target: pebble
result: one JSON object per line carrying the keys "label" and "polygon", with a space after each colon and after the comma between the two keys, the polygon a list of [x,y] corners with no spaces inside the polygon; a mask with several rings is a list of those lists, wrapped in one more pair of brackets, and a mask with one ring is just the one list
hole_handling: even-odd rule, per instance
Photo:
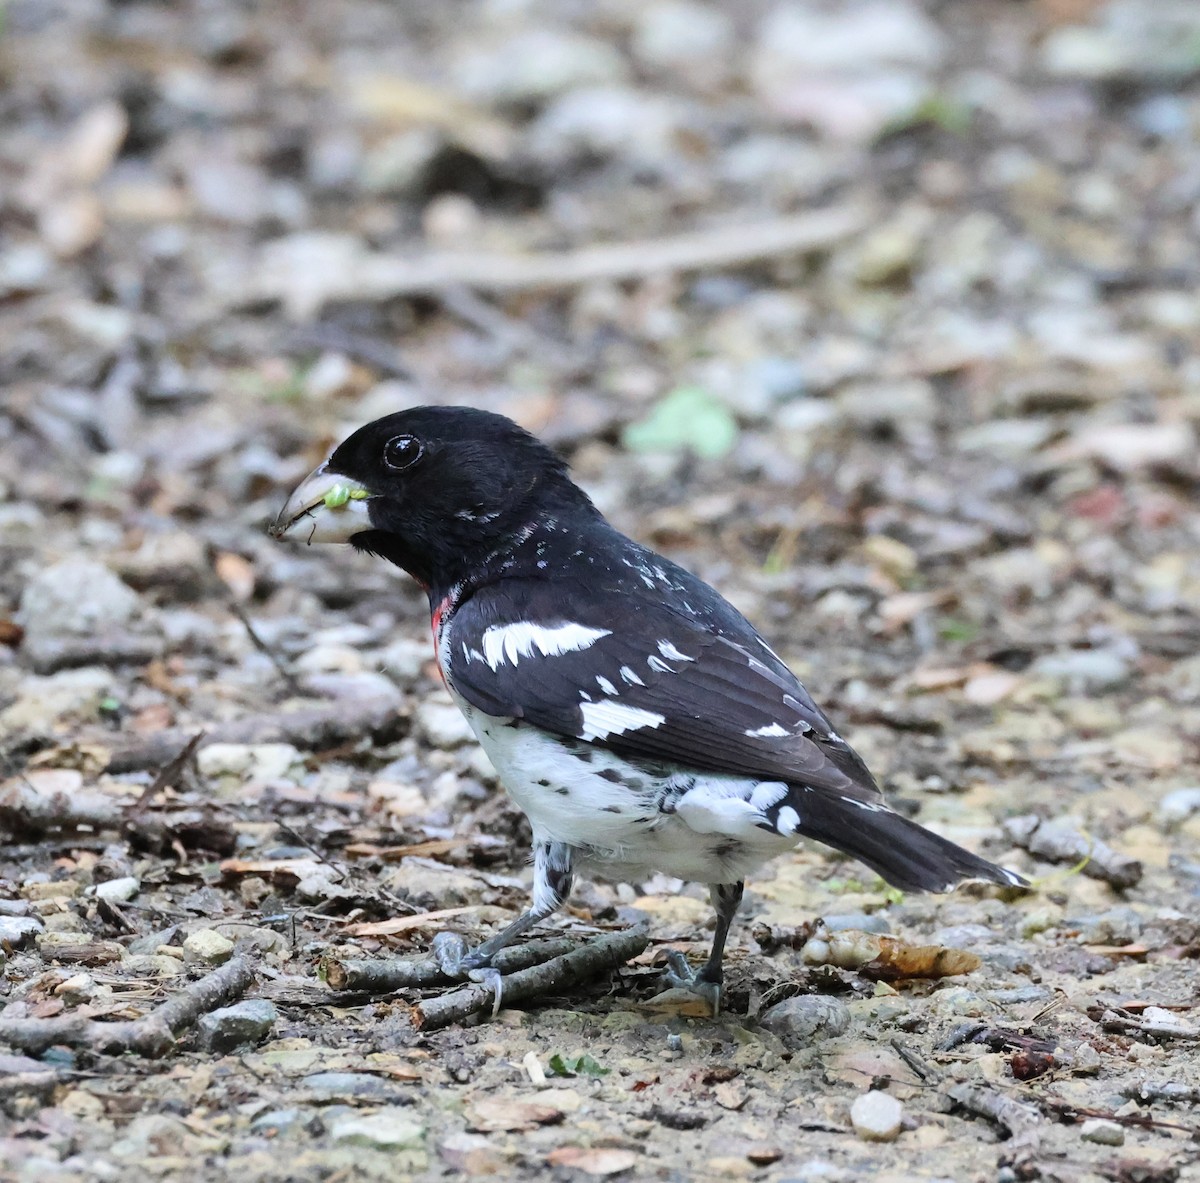
{"label": "pebble", "polygon": [[1117,946],[1135,943],[1142,937],[1143,921],[1139,913],[1129,906],[1111,908],[1100,914],[1069,920],[1071,924],[1079,929],[1079,938],[1082,943]]}
{"label": "pebble", "polygon": [[1113,651],[1102,649],[1087,649],[1046,655],[1038,659],[1032,666],[1033,675],[1058,681],[1076,692],[1116,687],[1127,681],[1131,672],[1129,662]]}
{"label": "pebble", "polygon": [[278,1017],[275,1005],[267,1000],[256,999],[245,1001],[202,1015],[197,1024],[200,1046],[205,1051],[220,1054],[230,1051],[239,1046],[256,1044],[267,1036]]}
{"label": "pebble", "polygon": [[21,949],[31,944],[44,928],[43,922],[34,917],[14,917],[0,916],[0,945],[7,945],[14,950]]}
{"label": "pebble", "polygon": [[254,1119],[250,1125],[251,1132],[268,1136],[274,1136],[302,1122],[306,1116],[303,1110],[296,1108],[287,1108],[267,1111]]}
{"label": "pebble", "polygon": [[128,623],[139,610],[139,598],[133,590],[102,564],[92,560],[73,558],[49,565],[31,579],[22,593],[16,619],[26,630],[26,644],[32,638],[59,638],[65,636],[90,636],[112,631],[114,627]]}
{"label": "pebble", "polygon": [[1124,1128],[1118,1123],[1102,1119],[1090,1119],[1085,1121],[1081,1127],[1080,1136],[1083,1140],[1102,1145],[1111,1146],[1123,1146],[1125,1139]]}
{"label": "pebble", "polygon": [[903,1104],[890,1094],[877,1090],[872,1090],[854,1099],[850,1114],[852,1126],[859,1137],[867,1141],[886,1142],[894,1141],[900,1133],[904,1112]]}
{"label": "pebble", "polygon": [[881,913],[868,914],[862,913],[850,913],[848,914],[832,914],[821,917],[821,923],[828,932],[852,930],[881,934],[890,934],[891,927],[886,916]]}
{"label": "pebble", "polygon": [[252,745],[229,743],[213,743],[201,748],[196,757],[197,767],[202,776],[236,776],[259,779],[274,779],[285,778],[290,770],[303,763],[301,753],[292,744],[272,743]]}
{"label": "pebble", "polygon": [[212,929],[200,929],[189,935],[184,941],[182,946],[185,952],[196,959],[212,965],[220,965],[227,961],[232,955],[235,947],[233,942]]}
{"label": "pebble", "polygon": [[1159,803],[1158,820],[1165,827],[1173,827],[1185,821],[1194,814],[1200,813],[1200,786],[1178,789],[1166,794]]}
{"label": "pebble", "polygon": [[459,710],[453,704],[430,700],[419,704],[414,714],[414,728],[418,735],[434,747],[445,749],[457,748],[473,740],[474,736],[469,725]]}
{"label": "pebble", "polygon": [[313,1074],[303,1078],[301,1083],[306,1093],[313,1099],[325,1101],[352,1101],[383,1102],[396,1100],[401,1094],[395,1086],[385,1079],[369,1073],[343,1072],[330,1071]]}
{"label": "pebble", "polygon": [[333,1122],[329,1134],[335,1142],[343,1142],[385,1151],[417,1148],[421,1146],[425,1135],[425,1127],[412,1119],[412,1110],[392,1105],[369,1115],[350,1114]]}
{"label": "pebble", "polygon": [[462,89],[478,101],[495,104],[541,104],[557,95],[575,91],[584,87],[623,82],[627,76],[627,66],[620,52],[606,41],[552,29],[535,27],[512,36],[508,41],[465,56],[456,72]]}
{"label": "pebble", "polygon": [[131,900],[140,891],[140,882],[136,877],[128,876],[112,879],[97,885],[94,890],[95,897],[111,902],[123,902]]}
{"label": "pebble", "polygon": [[820,995],[803,995],[783,1001],[765,1011],[760,1018],[762,1026],[777,1036],[790,1047],[805,1047],[815,1039],[834,1037],[842,1034],[850,1027],[851,1017],[849,1009],[840,1000]]}

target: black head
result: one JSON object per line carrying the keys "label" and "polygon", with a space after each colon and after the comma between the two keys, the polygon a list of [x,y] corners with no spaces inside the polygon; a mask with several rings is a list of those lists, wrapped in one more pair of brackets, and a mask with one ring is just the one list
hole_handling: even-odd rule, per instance
{"label": "black head", "polygon": [[396,563],[427,587],[446,588],[527,533],[530,525],[548,516],[595,515],[589,499],[569,478],[564,461],[528,432],[503,416],[466,407],[416,407],[371,422],[350,435],[295,494],[279,518],[275,532],[313,541],[343,541]]}

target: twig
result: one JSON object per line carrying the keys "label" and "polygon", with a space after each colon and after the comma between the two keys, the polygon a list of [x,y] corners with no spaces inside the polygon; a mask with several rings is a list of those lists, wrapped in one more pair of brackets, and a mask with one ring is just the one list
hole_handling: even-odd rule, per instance
{"label": "twig", "polygon": [[[515,973],[504,979],[503,998],[506,1003],[516,1002],[573,987],[617,968],[647,949],[649,939],[645,928],[637,928],[599,937],[567,954]],[[414,1010],[413,1023],[420,1030],[434,1030],[476,1014],[490,1012],[495,994],[488,983],[466,987],[420,1003]]]}
{"label": "twig", "polygon": [[957,1083],[945,1090],[950,1099],[967,1110],[994,1122],[1010,1135],[1000,1158],[1000,1165],[1012,1167],[1019,1178],[1035,1178],[1038,1172],[1035,1160],[1040,1153],[1041,1131],[1041,1118],[1037,1111],[992,1088],[964,1083]]}
{"label": "twig", "polygon": [[123,819],[121,807],[116,800],[104,794],[84,788],[71,792],[42,793],[26,782],[14,780],[0,794],[0,827],[14,834],[25,833],[42,834],[57,828],[70,830],[82,828],[96,830],[119,828]]}
{"label": "twig", "polygon": [[[424,955],[411,957],[356,959],[326,958],[322,964],[322,971],[328,985],[334,990],[383,995],[405,987],[448,984],[459,980],[447,976],[434,956]],[[494,958],[493,965],[502,975],[525,969],[571,952],[578,945],[572,938],[552,938],[503,949]]]}
{"label": "twig", "polygon": [[304,280],[305,271],[311,271],[311,260],[303,249],[298,253],[268,243],[245,289],[244,301],[282,300],[294,316],[310,315],[326,302],[344,297],[370,301],[443,293],[459,289],[500,293],[566,289],[592,282],[638,280],[664,274],[725,269],[827,249],[868,225],[870,210],[843,205],[755,223],[715,227],[668,237],[533,254],[470,252],[433,252],[414,259],[364,251],[345,258],[340,273],[323,279],[318,286]]}
{"label": "twig", "polygon": [[1092,837],[1067,819],[1044,821],[1034,814],[1010,819],[1004,825],[1005,832],[1015,844],[1035,855],[1056,862],[1076,863],[1083,875],[1104,881],[1119,889],[1130,888],[1140,881],[1144,869],[1139,861],[1116,851],[1103,842]]}
{"label": "twig", "polygon": [[163,655],[165,642],[159,637],[120,632],[84,637],[40,638],[35,642],[27,639],[22,651],[33,671],[40,675],[48,675],[67,669],[93,665],[113,666],[128,665],[145,665]]}
{"label": "twig", "polygon": [[1147,1081],[1142,1083],[1125,1085],[1121,1091],[1124,1096],[1139,1102],[1163,1101],[1171,1103],[1200,1103],[1200,1087],[1187,1085],[1177,1082],[1157,1082]]}
{"label": "twig", "polygon": [[254,981],[254,971],[249,960],[240,955],[193,983],[146,1015],[136,1020],[106,1022],[78,1016],[46,1019],[0,1018],[0,1040],[29,1054],[38,1054],[53,1046],[85,1047],[97,1053],[131,1052],[153,1058],[162,1056],[174,1047],[176,1037],[196,1022],[199,1017],[241,996]]}
{"label": "twig", "polygon": [[127,811],[127,822],[132,822],[139,816],[158,793],[176,786],[184,770],[194,757],[197,749],[206,733],[202,730],[197,732],[171,760],[163,766],[157,775]]}
{"label": "twig", "polygon": [[251,642],[258,651],[266,656],[277,673],[287,686],[290,693],[296,697],[304,697],[307,693],[273,648],[259,635],[245,611],[234,599],[228,599],[227,607],[243,626]]}
{"label": "twig", "polygon": [[[197,749],[213,743],[246,743],[287,742],[303,750],[317,751],[365,737],[381,742],[400,737],[407,714],[391,699],[335,701],[301,710],[250,715],[224,723],[207,725],[207,732]],[[106,770],[111,773],[122,773],[159,766],[169,760],[188,739],[190,733],[182,729],[169,729],[137,740],[127,746],[113,749]]]}

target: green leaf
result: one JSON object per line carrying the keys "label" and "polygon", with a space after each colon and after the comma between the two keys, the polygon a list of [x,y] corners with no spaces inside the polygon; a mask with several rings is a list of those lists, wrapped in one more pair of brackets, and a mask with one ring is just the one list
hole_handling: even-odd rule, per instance
{"label": "green leaf", "polygon": [[734,416],[724,404],[704,390],[693,387],[680,387],[665,396],[644,419],[627,426],[622,433],[622,443],[629,451],[678,453],[689,451],[704,459],[715,459],[727,454],[737,443],[739,429]]}
{"label": "green leaf", "polygon": [[598,1078],[608,1075],[611,1070],[604,1068],[590,1055],[585,1053],[575,1057],[565,1057],[560,1053],[556,1053],[549,1058],[548,1066],[551,1074],[564,1077],[572,1077],[580,1074],[594,1078]]}

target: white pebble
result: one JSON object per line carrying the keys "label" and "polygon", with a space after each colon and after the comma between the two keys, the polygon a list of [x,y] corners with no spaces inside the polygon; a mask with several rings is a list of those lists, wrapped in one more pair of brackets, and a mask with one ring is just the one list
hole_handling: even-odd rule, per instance
{"label": "white pebble", "polygon": [[904,1111],[902,1103],[890,1094],[877,1090],[872,1090],[861,1095],[853,1102],[850,1115],[853,1128],[860,1138],[870,1141],[886,1142],[895,1140],[900,1132]]}
{"label": "white pebble", "polygon": [[1117,1123],[1102,1119],[1089,1119],[1082,1124],[1080,1137],[1084,1140],[1106,1146],[1120,1146],[1124,1144],[1125,1138],[1124,1129]]}

